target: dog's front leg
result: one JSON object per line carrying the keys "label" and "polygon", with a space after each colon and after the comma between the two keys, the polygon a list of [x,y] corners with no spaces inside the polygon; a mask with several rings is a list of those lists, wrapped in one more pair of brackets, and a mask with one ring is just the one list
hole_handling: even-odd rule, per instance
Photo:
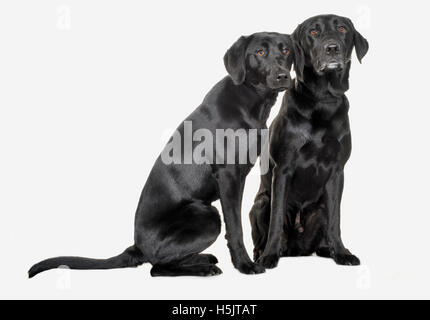
{"label": "dog's front leg", "polygon": [[241,205],[245,181],[246,176],[239,167],[228,167],[226,168],[219,169],[216,176],[218,184],[220,200],[222,208],[224,220],[226,228],[226,237],[233,264],[241,273],[250,274],[255,274],[262,273],[266,270],[261,266],[255,263],[250,259],[243,242],[243,233],[241,219]]}
{"label": "dog's front leg", "polygon": [[283,169],[275,166],[273,170],[271,201],[271,209],[270,220],[267,244],[262,255],[257,262],[258,263],[266,268],[275,268],[278,264],[281,254],[282,246],[281,248],[282,236],[285,228],[283,228],[286,215],[288,190],[289,181],[291,176],[286,169]]}
{"label": "dog's front leg", "polygon": [[344,247],[341,237],[340,222],[340,212],[341,200],[343,191],[344,177],[343,171],[339,170],[331,178],[327,184],[326,189],[326,196],[327,202],[326,204],[328,216],[327,243],[329,248],[330,256],[334,259],[337,264],[344,265],[360,265],[360,260]]}

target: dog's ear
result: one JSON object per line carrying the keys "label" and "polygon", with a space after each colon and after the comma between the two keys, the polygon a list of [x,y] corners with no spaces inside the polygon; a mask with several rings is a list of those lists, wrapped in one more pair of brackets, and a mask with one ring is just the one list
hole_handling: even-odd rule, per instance
{"label": "dog's ear", "polygon": [[369,44],[367,40],[357,31],[355,29],[354,34],[354,43],[355,49],[359,62],[361,63],[362,60],[367,53],[369,49]]}
{"label": "dog's ear", "polygon": [[303,49],[300,43],[300,33],[301,25],[299,25],[293,33],[291,37],[293,42],[294,59],[293,64],[294,62],[294,68],[296,75],[298,79],[302,79],[303,78],[303,74],[305,63],[305,57]]}
{"label": "dog's ear", "polygon": [[356,30],[351,20],[349,20],[353,30],[353,40],[356,53],[358,59],[361,64],[362,60],[367,53],[369,49],[369,44],[367,40]]}
{"label": "dog's ear", "polygon": [[233,82],[237,85],[241,84],[245,81],[246,71],[245,55],[248,42],[248,37],[241,36],[231,47],[226,53],[224,57],[224,63],[227,71],[233,80]]}

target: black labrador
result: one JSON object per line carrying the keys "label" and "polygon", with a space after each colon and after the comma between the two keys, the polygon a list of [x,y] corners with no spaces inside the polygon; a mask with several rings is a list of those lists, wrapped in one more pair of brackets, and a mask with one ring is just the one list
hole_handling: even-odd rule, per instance
{"label": "black labrador", "polygon": [[292,36],[295,48],[295,70],[297,75],[294,87],[285,94],[280,112],[270,127],[270,161],[268,174],[262,176],[260,188],[250,215],[254,248],[254,259],[265,268],[275,268],[281,256],[306,256],[315,253],[319,256],[333,258],[336,263],[343,265],[360,265],[359,259],[347,250],[341,240],[340,223],[340,207],[344,177],[344,167],[350,156],[351,148],[351,137],[348,114],[349,104],[345,94],[349,87],[348,81],[352,54],[354,46],[359,62],[365,56],[369,48],[367,40],[355,29],[353,24],[348,18],[332,15],[321,15],[309,19],[299,25]]}
{"label": "black labrador", "polygon": [[[121,254],[109,259],[95,259],[76,257],[61,257],[45,260],[32,267],[29,272],[30,278],[43,271],[65,265],[72,269],[107,269],[137,266],[145,262],[150,262],[153,266],[151,270],[151,276],[207,276],[220,274],[221,270],[215,265],[218,261],[212,254],[200,254],[215,241],[220,233],[221,223],[219,213],[212,203],[220,198],[226,229],[226,234],[233,264],[241,272],[247,274],[257,274],[266,271],[263,267],[253,262],[249,257],[244,246],[241,219],[241,204],[245,180],[255,161],[246,161],[246,163],[218,161],[219,158],[224,158],[224,149],[215,149],[215,156],[207,154],[203,162],[186,162],[190,155],[184,140],[184,148],[180,148],[180,153],[173,163],[166,164],[161,154],[157,160],[142,191],[135,218],[135,243]],[[291,85],[290,70],[293,59],[293,44],[289,35],[274,33],[257,33],[250,36],[243,36],[225,53],[224,62],[229,75],[222,80],[208,93],[203,102],[179,127],[175,134],[185,138],[187,129],[184,123],[191,123],[193,132],[206,129],[214,138],[218,129],[246,130],[251,129],[267,129],[266,121],[279,93]],[[254,137],[253,144],[258,146],[263,134],[259,131]],[[238,159],[240,148],[234,147],[235,159]],[[262,148],[258,148],[257,153],[260,154]],[[174,135],[169,143],[175,139]]]}

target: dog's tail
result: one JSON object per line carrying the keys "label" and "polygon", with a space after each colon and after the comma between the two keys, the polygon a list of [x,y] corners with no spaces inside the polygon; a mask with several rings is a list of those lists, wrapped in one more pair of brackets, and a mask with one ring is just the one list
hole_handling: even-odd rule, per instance
{"label": "dog's tail", "polygon": [[110,269],[130,267],[136,267],[146,262],[147,261],[140,250],[133,245],[117,256],[107,259],[95,259],[79,257],[58,257],[45,260],[34,265],[28,272],[29,278],[33,277],[39,273],[62,266],[65,266],[71,269],[79,269],[83,270],[94,269]]}

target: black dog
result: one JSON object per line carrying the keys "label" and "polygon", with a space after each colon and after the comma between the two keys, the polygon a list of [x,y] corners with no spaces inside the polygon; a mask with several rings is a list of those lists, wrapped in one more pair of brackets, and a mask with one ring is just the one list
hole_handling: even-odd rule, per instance
{"label": "black dog", "polygon": [[344,93],[350,88],[348,81],[352,51],[354,46],[360,63],[368,50],[368,42],[357,32],[349,19],[332,15],[324,15],[311,18],[299,25],[292,36],[295,47],[295,68],[297,76],[294,88],[285,94],[281,110],[270,129],[270,172],[262,177],[260,189],[250,216],[253,230],[254,252],[254,259],[267,269],[276,267],[280,256],[305,256],[315,253],[320,256],[333,258],[336,263],[343,265],[357,265],[361,262],[345,248],[341,240],[340,225],[340,207],[344,177],[343,170],[351,151],[351,138],[348,115],[349,103]]}
{"label": "black dog", "polygon": [[[200,254],[216,240],[220,232],[221,223],[218,210],[210,204],[220,198],[226,229],[226,234],[233,264],[240,272],[248,274],[263,273],[265,269],[250,259],[244,247],[241,220],[241,202],[246,177],[253,165],[252,160],[244,164],[213,164],[213,159],[209,155],[203,164],[181,162],[167,165],[160,156],[154,166],[141,195],[135,218],[135,244],[118,256],[104,260],[75,257],[62,257],[45,260],[32,267],[29,272],[30,278],[43,271],[65,265],[73,269],[107,269],[137,266],[148,261],[153,265],[151,276],[181,276],[185,275],[204,276],[220,274],[221,270],[215,266],[217,259],[213,255]],[[225,65],[229,75],[219,82],[208,94],[201,105],[186,120],[192,123],[193,130],[206,129],[215,136],[216,129],[267,129],[266,121],[279,92],[284,90],[292,84],[289,74],[293,59],[293,46],[290,36],[276,33],[258,33],[247,37],[242,37],[229,49],[224,58]],[[184,137],[185,123],[178,128],[177,133]],[[184,159],[190,155],[181,147],[180,159]],[[259,132],[254,142],[258,146],[263,135]],[[223,149],[215,155],[217,159],[225,154]],[[239,149],[235,147],[233,151],[238,159]],[[262,152],[260,147],[256,153]]]}

